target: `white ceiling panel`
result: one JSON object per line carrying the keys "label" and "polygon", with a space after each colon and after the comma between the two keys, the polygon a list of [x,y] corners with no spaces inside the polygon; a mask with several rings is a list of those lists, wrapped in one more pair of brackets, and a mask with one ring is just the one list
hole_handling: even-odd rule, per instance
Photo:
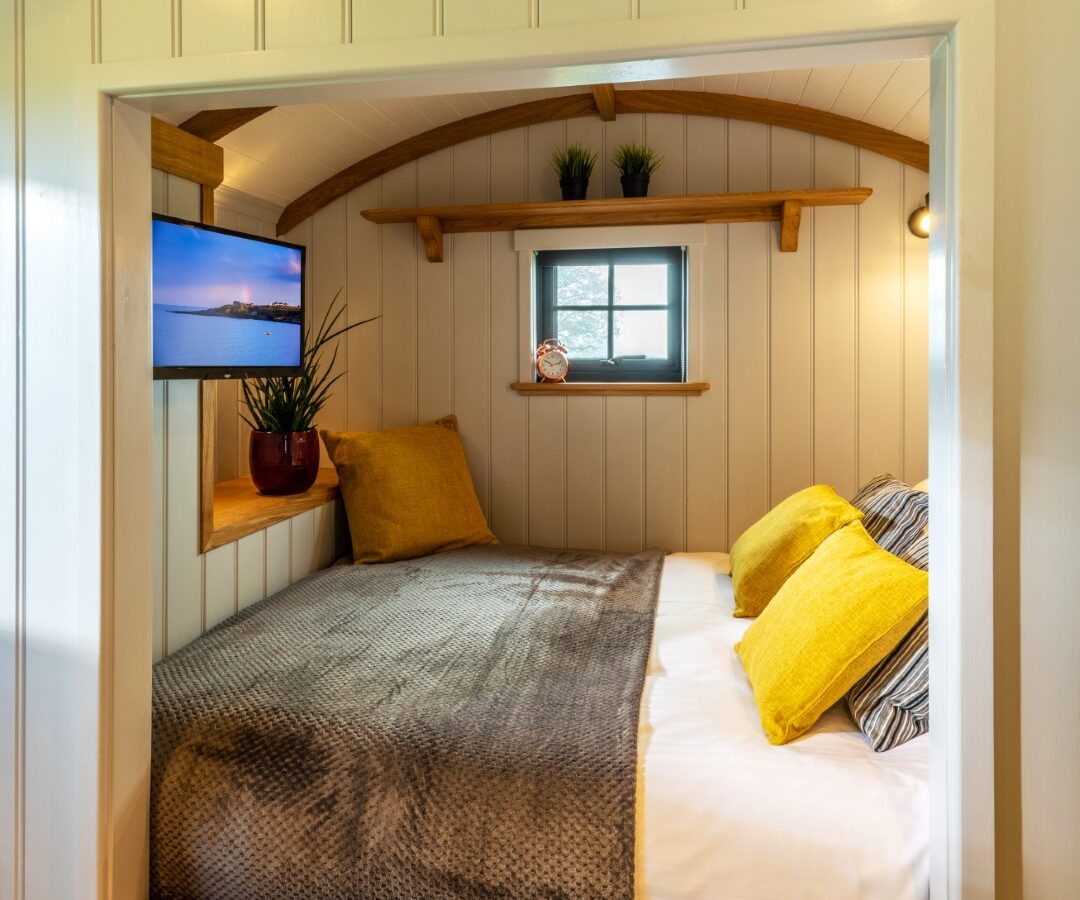
{"label": "white ceiling panel", "polygon": [[[589,86],[406,98],[375,98],[279,107],[247,124],[219,141],[225,148],[226,185],[278,205],[286,205],[329,176],[387,146],[424,131],[472,115],[536,99],[580,93]],[[619,84],[616,89],[692,90],[760,97],[834,112],[883,127],[922,141],[929,134],[929,65],[926,59],[812,69],[791,70]]]}

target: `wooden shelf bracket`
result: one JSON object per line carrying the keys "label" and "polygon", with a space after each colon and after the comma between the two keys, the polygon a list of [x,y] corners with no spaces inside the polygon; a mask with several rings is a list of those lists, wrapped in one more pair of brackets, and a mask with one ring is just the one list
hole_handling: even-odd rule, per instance
{"label": "wooden shelf bracket", "polygon": [[591,90],[600,118],[604,121],[613,121],[616,119],[615,90],[613,84],[600,84],[592,86]]}
{"label": "wooden shelf bracket", "polygon": [[780,236],[780,252],[796,252],[798,247],[802,208],[802,202],[798,200],[784,200],[781,209]]}
{"label": "wooden shelf bracket", "polygon": [[439,218],[431,215],[417,215],[416,220],[417,230],[423,242],[428,262],[442,262],[444,258],[443,241],[443,227]]}

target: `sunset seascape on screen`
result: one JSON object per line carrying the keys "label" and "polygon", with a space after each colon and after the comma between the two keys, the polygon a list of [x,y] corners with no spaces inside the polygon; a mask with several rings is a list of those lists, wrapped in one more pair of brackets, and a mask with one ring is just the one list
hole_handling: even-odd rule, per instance
{"label": "sunset seascape on screen", "polygon": [[302,252],[297,248],[155,218],[153,225],[153,359],[155,368],[193,367],[237,370],[294,367],[300,363],[302,318]]}

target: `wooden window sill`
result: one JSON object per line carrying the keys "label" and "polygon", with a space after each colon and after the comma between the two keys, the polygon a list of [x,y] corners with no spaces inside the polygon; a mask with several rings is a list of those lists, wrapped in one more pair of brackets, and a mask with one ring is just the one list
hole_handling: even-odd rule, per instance
{"label": "wooden window sill", "polygon": [[669,383],[636,383],[632,382],[614,383],[590,382],[555,383],[516,382],[512,384],[511,388],[521,394],[547,396],[698,396],[711,388],[709,382]]}
{"label": "wooden window sill", "polygon": [[322,468],[313,486],[306,493],[284,496],[266,496],[258,493],[248,476],[215,484],[213,499],[213,529],[203,546],[204,551],[219,547],[334,500],[338,497],[338,480],[334,468]]}

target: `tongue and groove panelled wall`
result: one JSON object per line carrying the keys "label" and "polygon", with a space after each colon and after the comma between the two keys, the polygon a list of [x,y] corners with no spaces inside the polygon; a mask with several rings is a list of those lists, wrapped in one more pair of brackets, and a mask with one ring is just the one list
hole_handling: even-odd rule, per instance
{"label": "tongue and groove panelled wall", "polygon": [[[812,482],[828,482],[849,497],[861,482],[885,471],[916,481],[927,475],[927,242],[913,237],[904,224],[927,190],[927,174],[850,145],[754,123],[652,114],[620,116],[614,123],[582,118],[496,134],[448,149],[397,169],[335,201],[285,236],[308,245],[314,301],[320,305],[344,286],[352,319],[382,313],[382,321],[350,333],[340,356],[350,372],[320,418],[325,428],[376,429],[428,421],[450,412],[457,414],[480,502],[503,541],[625,550],[657,545],[675,550],[726,549],[742,530],[782,497]],[[690,300],[703,305],[703,377],[713,388],[699,397],[521,397],[508,387],[518,377],[518,259],[509,233],[447,235],[445,263],[428,263],[413,225],[373,225],[359,215],[366,207],[556,199],[558,188],[548,162],[554,146],[581,140],[607,157],[620,141],[645,141],[666,157],[651,186],[652,195],[862,185],[874,191],[863,206],[805,210],[799,252],[779,253],[774,224],[707,225],[704,295]],[[589,196],[618,196],[617,174],[608,164],[594,174]],[[222,472],[242,471],[242,455],[218,461]]]}

